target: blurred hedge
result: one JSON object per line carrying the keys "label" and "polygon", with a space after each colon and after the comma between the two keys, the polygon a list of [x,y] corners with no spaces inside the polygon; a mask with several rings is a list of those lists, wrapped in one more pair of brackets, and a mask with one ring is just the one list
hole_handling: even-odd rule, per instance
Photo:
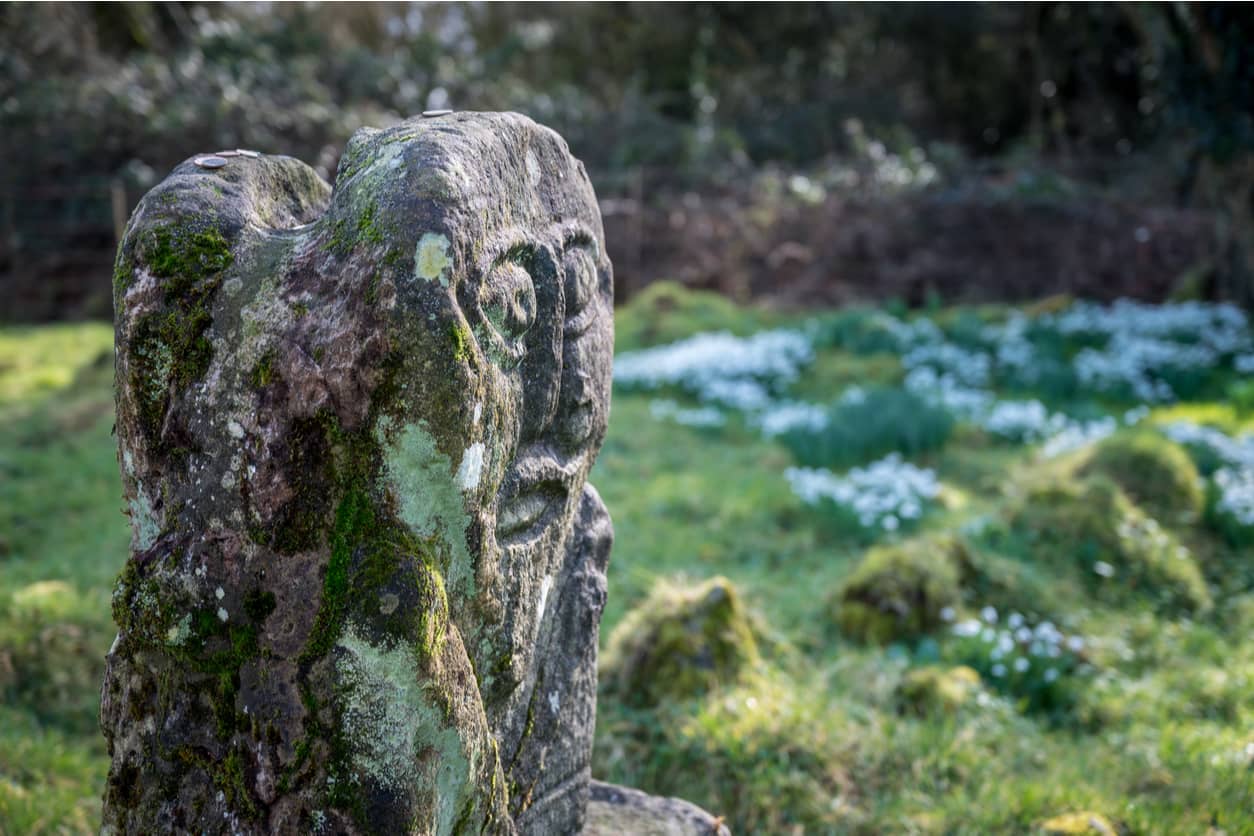
{"label": "blurred hedge", "polygon": [[1248,108],[1247,19],[1236,11],[1058,4],[624,4],[104,4],[9,3],[0,9],[0,274],[10,287],[0,319],[107,313],[107,277],[117,218],[175,163],[196,151],[242,146],[299,156],[330,176],[343,141],[359,126],[385,124],[429,107],[521,110],[561,131],[590,168],[602,196],[691,188],[767,163],[802,168],[852,152],[850,122],[891,147],[937,149],[955,159],[1013,155],[1049,156],[1100,178],[1119,168],[1103,164],[1154,148],[1156,174],[1187,193],[1213,158],[1227,171],[1250,145]]}

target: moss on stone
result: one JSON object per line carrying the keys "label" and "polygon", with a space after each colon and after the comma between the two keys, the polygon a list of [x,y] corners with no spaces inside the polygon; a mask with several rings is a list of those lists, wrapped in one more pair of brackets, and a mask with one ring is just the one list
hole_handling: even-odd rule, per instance
{"label": "moss on stone", "polygon": [[182,228],[172,225],[154,228],[141,240],[140,254],[152,275],[163,279],[162,288],[168,297],[177,297],[195,288],[195,282],[199,279],[222,272],[234,262],[229,244],[220,231],[211,227],[202,229]]}
{"label": "moss on stone", "polygon": [[[198,228],[189,224],[169,224],[152,229],[142,236],[137,247],[139,261],[160,281],[163,306],[136,319],[129,336],[129,389],[136,394],[140,432],[160,452],[170,452],[161,436],[164,419],[172,398],[204,374],[212,361],[213,347],[207,333],[212,323],[211,301],[234,257],[226,240],[216,228]],[[134,270],[129,261],[119,262],[119,269]]]}
{"label": "moss on stone", "polygon": [[1080,470],[1081,475],[1103,475],[1115,482],[1135,501],[1164,522],[1188,522],[1196,519],[1202,510],[1204,499],[1201,477],[1196,466],[1183,447],[1156,433],[1139,432],[1111,437],[1101,443]]}
{"label": "moss on stone", "polygon": [[660,583],[643,603],[627,615],[610,638],[601,671],[607,690],[617,694],[625,704],[650,707],[666,701],[696,696],[716,686],[731,684],[759,660],[757,645],[744,607],[734,586],[726,578],[718,577],[692,588]]}
{"label": "moss on stone", "polygon": [[1010,526],[1027,540],[1034,558],[1077,567],[1089,588],[1101,598],[1115,603],[1152,602],[1160,609],[1171,612],[1197,613],[1210,609],[1211,597],[1192,554],[1173,535],[1131,501],[1118,484],[1103,477],[1049,482],[1030,486],[1017,500],[1010,514]]}
{"label": "moss on stone", "polygon": [[968,558],[961,542],[952,538],[927,537],[895,545],[871,549],[838,591],[832,603],[834,620],[843,634],[855,640],[879,643],[914,639],[936,629],[942,623],[941,610],[961,604],[961,583]]}
{"label": "moss on stone", "polygon": [[249,381],[253,387],[259,389],[268,386],[275,378],[277,373],[274,367],[275,359],[275,353],[272,349],[265,352],[249,372]]}

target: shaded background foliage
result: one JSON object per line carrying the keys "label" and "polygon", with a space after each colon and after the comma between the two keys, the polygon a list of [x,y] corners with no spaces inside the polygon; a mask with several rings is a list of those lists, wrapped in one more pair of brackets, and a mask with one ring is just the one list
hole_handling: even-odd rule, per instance
{"label": "shaded background foliage", "polygon": [[[602,198],[624,295],[661,275],[740,296],[782,295],[791,302],[873,296],[1019,297],[1058,290],[1160,297],[1172,291],[1249,299],[1251,286],[1254,77],[1251,15],[1237,5],[1029,4],[914,5],[776,4],[378,4],[8,4],[0,10],[0,274],[9,290],[0,318],[25,320],[108,315],[107,280],[118,224],[141,194],[191,153],[240,146],[300,157],[332,178],[339,150],[355,128],[392,122],[426,108],[515,109],[555,127],[587,164]],[[1132,285],[1112,288],[1102,261],[1138,266]],[[970,274],[976,261],[1000,279]]]}

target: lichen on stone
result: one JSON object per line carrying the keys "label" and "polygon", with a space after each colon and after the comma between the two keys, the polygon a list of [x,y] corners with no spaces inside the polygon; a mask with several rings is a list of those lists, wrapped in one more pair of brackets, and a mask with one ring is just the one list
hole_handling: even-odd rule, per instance
{"label": "lichen on stone", "polygon": [[448,271],[452,264],[452,259],[449,251],[450,243],[446,236],[436,233],[426,233],[419,239],[415,252],[415,278],[438,281],[444,287],[449,286]]}
{"label": "lichen on stone", "polygon": [[475,795],[474,768],[463,751],[457,727],[448,722],[441,707],[431,698],[416,656],[411,648],[401,645],[382,647],[369,643],[350,625],[339,640],[338,672],[347,689],[343,722],[352,748],[354,766],[382,786],[400,794],[427,783],[422,779],[430,777],[434,792],[431,833],[451,834],[457,814]]}

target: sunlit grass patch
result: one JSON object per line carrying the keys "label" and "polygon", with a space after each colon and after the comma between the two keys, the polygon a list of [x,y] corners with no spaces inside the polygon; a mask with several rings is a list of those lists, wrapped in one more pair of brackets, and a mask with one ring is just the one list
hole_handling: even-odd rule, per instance
{"label": "sunlit grass patch", "polygon": [[29,327],[7,327],[0,329],[0,412],[18,404],[28,408],[72,384],[82,369],[92,364],[101,363],[111,366],[113,331],[109,325],[98,323]]}

